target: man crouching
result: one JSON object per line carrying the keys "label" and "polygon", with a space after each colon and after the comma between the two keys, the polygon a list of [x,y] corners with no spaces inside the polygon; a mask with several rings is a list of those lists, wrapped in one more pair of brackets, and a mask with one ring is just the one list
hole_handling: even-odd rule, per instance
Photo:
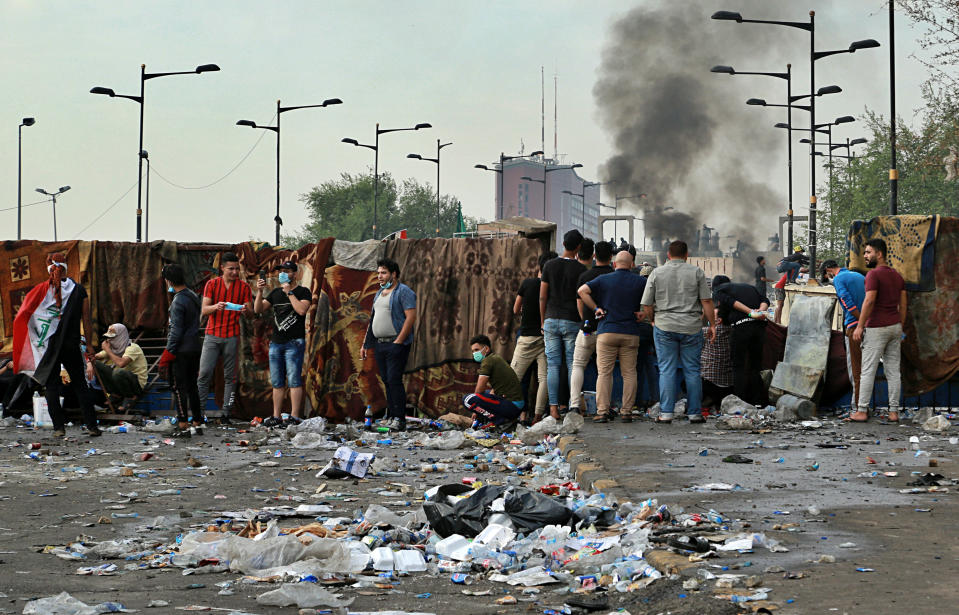
{"label": "man crouching", "polygon": [[470,341],[473,360],[481,364],[474,393],[465,396],[463,402],[465,407],[473,413],[473,419],[483,424],[491,423],[498,427],[506,427],[515,422],[525,405],[519,379],[509,364],[500,356],[492,352],[490,339],[485,335],[476,335]]}

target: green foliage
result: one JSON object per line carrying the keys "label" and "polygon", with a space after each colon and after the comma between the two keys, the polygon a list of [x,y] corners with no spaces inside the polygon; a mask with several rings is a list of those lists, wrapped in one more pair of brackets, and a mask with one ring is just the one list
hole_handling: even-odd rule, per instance
{"label": "green foliage", "polygon": [[[326,181],[300,197],[309,213],[309,222],[295,235],[283,237],[283,244],[289,247],[297,247],[328,237],[351,241],[364,241],[373,237],[373,174],[368,172],[363,174],[342,173],[338,179]],[[381,237],[402,229],[407,229],[409,238],[436,237],[436,188],[409,178],[398,188],[396,182],[388,172],[379,176],[377,206],[377,235]],[[442,195],[440,203],[440,236],[451,237],[456,228],[459,200],[453,195]],[[467,228],[474,228],[478,220],[467,217]]]}
{"label": "green foliage", "polygon": [[[913,128],[899,120],[897,126],[898,208],[900,214],[940,214],[959,217],[959,181],[945,182],[946,174],[942,159],[949,154],[949,146],[959,147],[959,98],[934,91],[927,85],[924,94],[927,106],[917,127]],[[821,260],[828,258],[844,259],[845,236],[853,220],[868,219],[888,213],[890,152],[888,119],[868,110],[863,119],[870,136],[868,143],[855,149],[858,157],[852,160],[835,158],[831,184],[827,167],[823,176],[824,184],[821,192],[817,251]],[[833,154],[844,154],[846,150],[840,149]]]}

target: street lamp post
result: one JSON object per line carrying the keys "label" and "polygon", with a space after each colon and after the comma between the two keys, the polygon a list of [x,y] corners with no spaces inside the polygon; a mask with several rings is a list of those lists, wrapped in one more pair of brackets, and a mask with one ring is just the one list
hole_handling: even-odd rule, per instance
{"label": "street lamp post", "polygon": [[546,220],[546,207],[547,203],[546,192],[546,177],[544,172],[544,179],[535,179],[531,177],[527,176],[520,177],[523,180],[530,181],[542,184],[543,186],[543,219]]}
{"label": "street lamp post", "polygon": [[375,124],[375,144],[372,145],[359,143],[357,140],[350,138],[343,138],[340,142],[351,144],[357,147],[365,147],[374,151],[374,191],[373,220],[372,229],[373,239],[377,239],[377,220],[378,198],[378,165],[379,143],[379,135],[387,133],[401,131],[416,131],[422,129],[432,128],[431,124],[427,123],[419,123],[410,128],[381,129],[379,123]]}
{"label": "street lamp post", "polygon": [[890,187],[890,215],[898,215],[898,176],[896,142],[897,138],[896,129],[895,52],[894,7],[894,2],[890,1],[888,5],[889,31],[890,48],[889,53],[890,79],[890,141],[891,159],[889,175]]}
{"label": "street lamp post", "polygon": [[575,193],[571,191],[567,190],[562,191],[563,194],[568,194],[571,196],[577,196],[581,198],[582,208],[581,226],[583,227],[581,231],[585,229],[585,182],[584,184],[583,193]]}
{"label": "street lamp post", "polygon": [[151,170],[149,156],[147,150],[141,150],[140,155],[141,158],[146,161],[147,168],[146,175],[146,183],[145,190],[146,194],[145,199],[145,219],[144,240],[149,243],[149,206],[150,184],[150,180]]}
{"label": "street lamp post", "polygon": [[155,73],[145,73],[145,64],[141,64],[140,95],[128,95],[116,94],[113,89],[98,86],[91,89],[89,93],[105,95],[112,97],[123,98],[135,101],[140,105],[139,125],[138,170],[138,190],[136,220],[136,241],[141,243],[142,210],[141,206],[142,198],[142,188],[143,158],[139,156],[139,152],[143,152],[143,138],[145,95],[145,82],[150,79],[167,76],[193,74],[218,71],[221,69],[215,64],[198,65],[193,71],[186,71]]}
{"label": "street lamp post", "polygon": [[36,192],[46,195],[51,197],[52,203],[54,238],[54,242],[58,241],[56,215],[56,200],[58,196],[71,189],[71,186],[67,185],[59,188],[57,192],[49,192],[41,188],[37,188]]}
{"label": "street lamp post", "polygon": [[18,184],[17,207],[17,238],[19,241],[22,237],[22,221],[21,219],[22,207],[22,127],[27,126],[31,126],[35,124],[35,118],[31,117],[24,117],[18,127]]}
{"label": "street lamp post", "polygon": [[[740,13],[729,11],[718,11],[712,15],[712,19],[718,20],[733,21],[740,23],[753,23],[777,25],[801,29],[809,33],[810,37],[810,53],[809,57],[810,65],[810,102],[809,109],[811,116],[810,126],[815,126],[815,98],[812,94],[816,92],[815,81],[815,61],[833,55],[841,53],[854,53],[858,50],[879,47],[879,43],[872,39],[867,39],[853,42],[847,49],[817,52],[815,48],[815,11],[809,11],[809,22],[802,22],[744,19]],[[814,273],[816,269],[816,220],[817,204],[815,174],[815,146],[810,143],[810,184],[809,233],[808,239],[810,254],[809,270]]]}
{"label": "street lamp post", "polygon": [[437,139],[437,151],[436,158],[432,158],[424,157],[418,154],[412,153],[407,155],[407,158],[416,159],[435,163],[437,168],[436,195],[436,237],[440,236],[441,205],[440,188],[440,155],[442,148],[453,144],[452,142],[442,143],[440,139]]}
{"label": "street lamp post", "polygon": [[321,108],[333,105],[342,104],[342,100],[338,98],[326,99],[322,104],[281,107],[281,101],[277,99],[277,111],[276,115],[277,121],[277,126],[266,126],[258,125],[254,122],[250,120],[240,120],[236,122],[236,125],[268,130],[275,132],[277,137],[276,148],[276,213],[274,218],[275,226],[275,245],[279,247],[280,241],[280,228],[283,223],[280,214],[280,137],[280,122],[282,113],[289,111],[306,108]]}
{"label": "street lamp post", "polygon": [[[793,201],[792,137],[791,128],[787,135],[787,178],[788,194],[787,217],[788,221],[787,228],[787,238],[786,245],[791,249],[793,241],[793,220],[794,216]],[[792,101],[791,74],[791,64],[787,64],[787,69],[786,73],[770,72],[738,72],[730,66],[714,66],[710,72],[734,75],[758,75],[784,79],[787,83],[787,101]],[[787,104],[787,126],[792,126],[792,104]]]}

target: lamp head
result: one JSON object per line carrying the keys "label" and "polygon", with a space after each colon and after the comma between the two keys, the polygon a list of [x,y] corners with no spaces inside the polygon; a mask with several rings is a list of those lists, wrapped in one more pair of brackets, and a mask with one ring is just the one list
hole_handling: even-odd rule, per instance
{"label": "lamp head", "polygon": [[59,188],[59,192],[62,193],[63,193],[70,190],[71,188],[71,186],[67,185]]}
{"label": "lamp head", "polygon": [[773,126],[777,128],[788,129],[790,128],[790,124],[783,122],[779,122]]}
{"label": "lamp head", "polygon": [[802,143],[806,144],[810,143],[810,139],[806,138],[802,138],[801,140],[800,138],[800,143]]}
{"label": "lamp head", "polygon": [[525,176],[521,177],[521,180],[530,181],[534,181],[533,178],[532,178],[528,176]]}
{"label": "lamp head", "polygon": [[31,117],[26,117],[22,119],[22,125],[27,126],[31,126],[35,124],[35,118]]}
{"label": "lamp head", "polygon": [[536,150],[536,151],[530,153],[529,156],[545,155],[543,151],[540,150]]}
{"label": "lamp head", "polygon": [[104,87],[96,86],[98,87],[93,87],[89,92],[95,94],[107,95],[111,97],[115,97],[115,92],[113,89]]}
{"label": "lamp head", "polygon": [[412,153],[411,153],[407,155],[407,158],[414,159],[418,159],[422,160],[422,156],[418,154]]}
{"label": "lamp head", "polygon": [[866,39],[852,42],[847,50],[852,53],[858,50],[863,49],[873,48],[880,47],[880,43],[873,39]]}
{"label": "lamp head", "polygon": [[241,126],[247,126],[253,128],[257,128],[256,123],[250,120],[240,120],[236,122],[236,125]]}
{"label": "lamp head", "polygon": [[822,87],[817,90],[816,96],[822,96],[828,94],[834,94],[841,93],[842,89],[836,85],[830,85]]}
{"label": "lamp head", "polygon": [[864,144],[868,142],[867,139],[863,138],[856,138],[858,139],[853,139],[850,143],[850,145],[853,145]]}
{"label": "lamp head", "polygon": [[196,73],[213,72],[220,71],[219,65],[213,64],[205,64],[196,67],[195,71]]}
{"label": "lamp head", "polygon": [[322,106],[326,107],[331,105],[342,104],[342,100],[338,98],[331,98],[323,101]]}
{"label": "lamp head", "polygon": [[743,19],[740,13],[736,12],[728,11],[717,11],[710,17],[715,20],[720,20],[735,21],[738,23],[742,23]]}
{"label": "lamp head", "polygon": [[577,163],[570,166],[570,169],[581,168],[583,167],[583,165],[579,163]]}
{"label": "lamp head", "polygon": [[735,70],[730,66],[722,65],[718,65],[711,68],[709,72],[717,73],[721,73],[733,75],[735,74]]}
{"label": "lamp head", "polygon": [[35,191],[42,194],[47,195],[49,195],[49,193],[43,189],[41,188],[36,188]]}
{"label": "lamp head", "polygon": [[481,164],[477,164],[473,166],[475,167],[474,168],[485,170],[489,170],[490,169],[486,166],[488,165]]}
{"label": "lamp head", "polygon": [[356,139],[348,138],[345,138],[341,139],[341,142],[354,145],[358,145],[358,141]]}
{"label": "lamp head", "polygon": [[836,125],[847,123],[851,123],[856,121],[854,117],[848,115],[846,116],[842,116],[836,119],[833,123]]}
{"label": "lamp head", "polygon": [[763,99],[757,98],[751,98],[746,101],[746,105],[759,106],[766,106],[767,102]]}
{"label": "lamp head", "polygon": [[414,126],[414,130],[416,130],[432,128],[432,125],[428,123],[419,123]]}

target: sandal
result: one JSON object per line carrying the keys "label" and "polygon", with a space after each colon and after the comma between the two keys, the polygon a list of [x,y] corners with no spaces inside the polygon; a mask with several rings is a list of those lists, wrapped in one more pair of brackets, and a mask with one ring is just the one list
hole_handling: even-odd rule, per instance
{"label": "sandal", "polygon": [[890,411],[887,416],[887,421],[895,423],[899,423],[899,413]]}
{"label": "sandal", "polygon": [[609,423],[609,415],[605,413],[597,414],[592,420],[593,423]]}
{"label": "sandal", "polygon": [[[857,412],[850,413],[848,420],[851,422],[858,422],[863,423],[867,422],[869,417],[868,412]],[[864,415],[864,418],[856,418],[856,415]]]}
{"label": "sandal", "polygon": [[671,423],[673,419],[673,415],[662,415],[662,414],[656,418],[654,422],[658,423],[667,424]]}

